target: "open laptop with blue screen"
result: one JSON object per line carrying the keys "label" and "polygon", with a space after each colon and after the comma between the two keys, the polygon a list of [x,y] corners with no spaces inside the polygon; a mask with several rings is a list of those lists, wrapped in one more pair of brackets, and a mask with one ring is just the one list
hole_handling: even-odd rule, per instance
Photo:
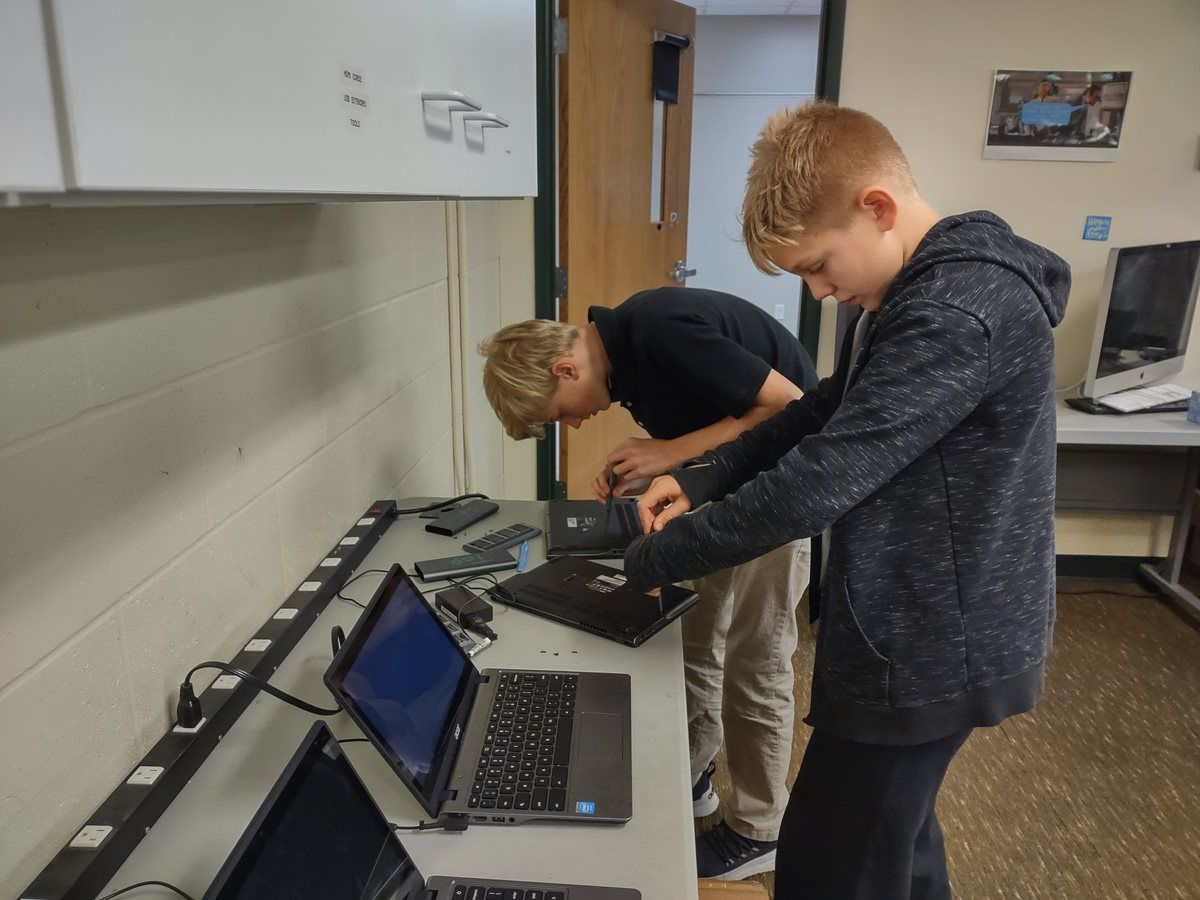
{"label": "open laptop with blue screen", "polygon": [[472,823],[515,824],[533,819],[608,823],[629,821],[632,811],[630,712],[630,678],[625,674],[477,669],[399,565],[392,567],[324,676],[326,685],[431,816],[467,816]]}
{"label": "open laptop with blue screen", "polygon": [[203,900],[473,900],[641,900],[637,890],[505,880],[436,876],[425,880],[325,724],[320,722],[313,725],[209,888]]}

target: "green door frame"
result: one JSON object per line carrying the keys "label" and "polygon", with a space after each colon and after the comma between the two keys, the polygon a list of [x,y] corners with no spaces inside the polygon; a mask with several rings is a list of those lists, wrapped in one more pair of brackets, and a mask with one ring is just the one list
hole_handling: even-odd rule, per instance
{"label": "green door frame", "polygon": [[[834,103],[839,99],[843,43],[847,0],[823,0],[822,5],[817,59],[816,94],[819,99]],[[814,299],[805,283],[802,288],[798,331],[798,338],[815,361],[818,355],[821,312],[821,307]]]}
{"label": "green door frame", "polygon": [[[538,125],[537,140],[537,196],[534,201],[534,271],[535,317],[547,319],[558,319],[555,283],[557,219],[555,166],[557,158],[555,118],[554,0],[534,0],[537,4],[537,41],[536,84]],[[547,424],[545,437],[536,443],[536,482],[538,499],[544,500],[556,497],[557,449],[557,424]]]}

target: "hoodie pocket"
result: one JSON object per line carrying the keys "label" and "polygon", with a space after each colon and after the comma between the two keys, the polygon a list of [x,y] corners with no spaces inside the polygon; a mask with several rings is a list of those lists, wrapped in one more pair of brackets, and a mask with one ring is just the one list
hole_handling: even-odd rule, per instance
{"label": "hoodie pocket", "polygon": [[890,661],[876,650],[863,632],[853,607],[846,577],[831,571],[827,579],[818,638],[817,663],[821,673],[824,688],[831,698],[851,700],[856,702],[888,705]]}

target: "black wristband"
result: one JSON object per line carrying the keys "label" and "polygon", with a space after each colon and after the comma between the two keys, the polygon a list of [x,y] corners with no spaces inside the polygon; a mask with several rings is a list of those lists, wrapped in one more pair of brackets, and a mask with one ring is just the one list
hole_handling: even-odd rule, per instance
{"label": "black wristband", "polygon": [[668,471],[669,475],[675,479],[690,502],[693,510],[717,498],[719,491],[718,468],[710,462],[688,461],[679,467]]}

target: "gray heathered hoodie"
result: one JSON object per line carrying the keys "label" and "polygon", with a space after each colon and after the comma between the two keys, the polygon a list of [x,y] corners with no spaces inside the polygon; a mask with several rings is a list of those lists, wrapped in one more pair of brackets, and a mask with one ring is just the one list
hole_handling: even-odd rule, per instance
{"label": "gray heathered hoodie", "polygon": [[1070,283],[1069,267],[1057,255],[1017,236],[994,213],[974,212],[943,219],[930,230],[896,278],[868,327],[852,369],[846,356],[838,373],[773,418],[700,458],[701,465],[673,471],[694,506],[722,498],[633,543],[625,555],[625,569],[634,585],[662,585],[740,564],[794,539],[814,536],[831,526],[827,570],[819,575],[821,616],[808,724],[854,741],[901,744],[923,742],[1029,710],[1037,700],[1054,618],[1054,501],[1056,441],[1052,328],[1062,320]]}

